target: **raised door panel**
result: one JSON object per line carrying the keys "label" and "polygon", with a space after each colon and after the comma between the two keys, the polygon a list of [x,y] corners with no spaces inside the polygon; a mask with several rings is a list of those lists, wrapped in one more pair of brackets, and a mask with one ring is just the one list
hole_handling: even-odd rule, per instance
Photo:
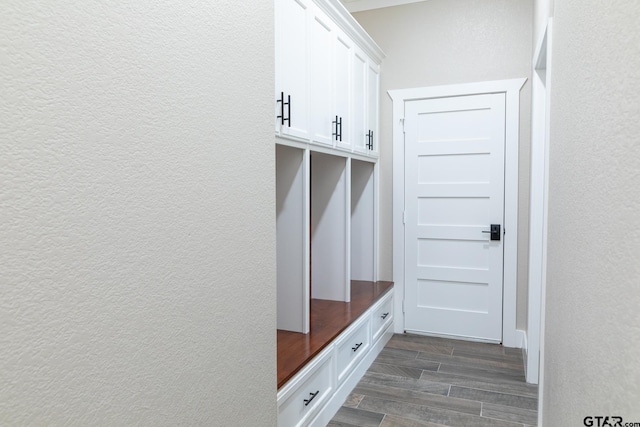
{"label": "raised door panel", "polygon": [[370,155],[377,157],[379,152],[379,131],[378,127],[379,107],[379,65],[370,62],[367,67],[367,143],[367,147]]}
{"label": "raised door panel", "polygon": [[351,82],[352,84],[351,92],[352,100],[352,142],[354,151],[361,153],[367,153],[366,140],[367,131],[366,126],[367,103],[366,90],[366,82],[368,62],[366,56],[359,50],[355,50],[352,57],[353,71]]}
{"label": "raised door panel", "polygon": [[334,126],[332,122],[334,116],[332,95],[333,71],[332,63],[333,55],[334,32],[332,28],[332,23],[324,13],[318,9],[314,9],[311,24],[311,66],[310,105],[312,129],[312,142],[330,147],[334,146]]}
{"label": "raised door panel", "polygon": [[310,135],[309,106],[309,44],[310,33],[309,28],[311,15],[310,10],[311,2],[303,0],[277,0],[275,4],[276,10],[276,38],[275,42],[276,70],[276,107],[275,120],[276,132],[282,136],[288,136],[303,139],[308,139]]}
{"label": "raised door panel", "polygon": [[336,147],[348,151],[352,151],[352,122],[351,107],[350,103],[351,99],[351,80],[352,42],[347,36],[340,32],[338,32],[335,39],[334,57],[335,71],[334,69],[335,84],[334,86],[335,114],[341,121],[340,137],[336,138]]}

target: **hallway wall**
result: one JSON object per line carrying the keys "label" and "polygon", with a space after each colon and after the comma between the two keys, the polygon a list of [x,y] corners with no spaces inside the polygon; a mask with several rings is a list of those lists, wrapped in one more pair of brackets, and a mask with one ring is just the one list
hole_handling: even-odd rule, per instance
{"label": "hallway wall", "polygon": [[0,425],[94,426],[167,425],[267,426],[276,424],[275,173],[273,123],[273,2],[196,2],[3,0],[0,30],[0,298]]}
{"label": "hallway wall", "polygon": [[640,422],[640,287],[640,120],[640,29],[640,3],[635,0],[604,2],[597,0],[555,0],[551,87],[550,165],[548,233],[548,256],[542,409],[545,426],[582,425],[586,416],[622,416],[625,422]]}

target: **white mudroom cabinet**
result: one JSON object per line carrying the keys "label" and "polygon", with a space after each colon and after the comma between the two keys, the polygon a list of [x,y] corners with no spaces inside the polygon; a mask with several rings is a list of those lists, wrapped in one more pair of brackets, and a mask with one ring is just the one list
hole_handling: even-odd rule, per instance
{"label": "white mudroom cabinet", "polygon": [[393,319],[392,282],[378,281],[378,130],[380,67],[384,54],[341,4],[338,0],[275,0],[275,121],[278,336],[278,422],[280,426],[326,425],[391,336]]}

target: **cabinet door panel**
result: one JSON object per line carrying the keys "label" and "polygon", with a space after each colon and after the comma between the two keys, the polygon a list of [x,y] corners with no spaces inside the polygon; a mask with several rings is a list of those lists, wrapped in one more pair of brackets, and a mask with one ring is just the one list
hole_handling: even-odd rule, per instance
{"label": "cabinet door panel", "polygon": [[[290,95],[290,105],[284,107],[284,114],[286,119],[290,110],[290,122],[282,124],[280,119],[276,119],[276,131],[281,134],[305,139],[309,139],[309,117],[308,104],[309,96],[308,92],[309,82],[309,32],[310,2],[301,0],[276,0],[276,99],[280,99],[280,94],[284,91],[284,103]],[[276,101],[276,116],[280,115],[282,105]]]}
{"label": "cabinet door panel", "polygon": [[372,133],[371,144],[369,148],[369,154],[376,156],[378,155],[379,147],[379,132],[378,125],[379,103],[379,66],[373,63],[369,63],[367,69],[367,131]]}
{"label": "cabinet door panel", "polygon": [[329,18],[317,9],[311,22],[311,50],[312,54],[311,63],[311,92],[310,105],[312,129],[312,142],[330,146],[334,145],[332,133],[334,129],[332,122],[335,118],[332,99],[332,56],[333,34]]}
{"label": "cabinet door panel", "polygon": [[352,120],[353,126],[352,131],[354,152],[367,153],[366,142],[366,121],[367,107],[366,92],[367,60],[363,53],[359,51],[354,51],[353,60],[352,95]]}
{"label": "cabinet door panel", "polygon": [[350,103],[351,99],[351,66],[352,50],[351,41],[344,35],[339,33],[335,40],[334,54],[335,66],[334,76],[335,76],[334,94],[335,104],[335,115],[342,117],[342,141],[336,141],[336,147],[350,151],[352,148],[352,124],[351,107]]}

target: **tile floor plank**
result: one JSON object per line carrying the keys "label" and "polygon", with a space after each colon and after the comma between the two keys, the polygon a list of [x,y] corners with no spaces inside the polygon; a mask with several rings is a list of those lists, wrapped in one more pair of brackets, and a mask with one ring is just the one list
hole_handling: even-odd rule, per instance
{"label": "tile floor plank", "polygon": [[367,397],[369,396],[426,406],[441,408],[474,415],[481,415],[481,402],[467,399],[428,393],[403,389],[381,385],[365,383],[360,383],[354,391]]}
{"label": "tile floor plank", "polygon": [[425,392],[435,394],[439,394],[445,396],[449,394],[450,385],[441,383],[418,379],[381,374],[374,372],[367,372],[361,380],[361,383],[366,384],[375,384],[421,392]]}
{"label": "tile floor plank", "polygon": [[400,358],[411,359],[416,359],[420,352],[416,350],[411,350],[399,348],[389,347],[388,346],[382,349],[381,354],[385,354],[389,356],[392,356]]}
{"label": "tile floor plank", "polygon": [[390,415],[386,415],[379,427],[446,427],[442,424],[437,424],[429,422],[413,420],[398,416]]}
{"label": "tile floor plank", "polygon": [[450,364],[441,363],[438,372],[458,374],[461,374],[466,376],[488,380],[494,380],[500,378],[525,382],[524,372],[498,372],[490,369],[473,367],[474,366],[469,366]]}
{"label": "tile floor plank", "polygon": [[449,396],[464,399],[503,405],[524,409],[535,410],[537,407],[537,399],[507,394],[481,390],[466,387],[452,386],[450,391]]}
{"label": "tile floor plank", "polygon": [[384,417],[384,414],[374,411],[370,411],[354,408],[343,407],[340,408],[331,422],[335,422],[364,427],[378,427]]}
{"label": "tile floor plank", "polygon": [[463,375],[451,374],[440,372],[436,372],[422,371],[421,379],[433,382],[439,382],[452,385],[468,386],[469,387],[483,390],[501,392],[529,397],[537,397],[537,387],[533,385],[527,384],[522,381],[518,381],[496,378],[490,380],[481,378],[467,377]]}
{"label": "tile floor plank", "polygon": [[360,395],[355,393],[351,393],[347,398],[343,404],[343,406],[353,408],[357,408],[358,405],[362,399],[363,399],[364,395]]}
{"label": "tile floor plank", "polygon": [[390,355],[387,353],[380,353],[376,360],[377,363],[383,363],[397,366],[420,369],[420,370],[437,371],[440,365],[440,362],[435,361],[415,359],[411,359]]}
{"label": "tile floor plank", "polygon": [[482,408],[482,416],[490,418],[494,418],[504,420],[523,423],[526,425],[535,425],[537,422],[537,411],[511,407],[509,406],[499,405],[488,403],[483,403]]}
{"label": "tile floor plank", "polygon": [[378,411],[387,414],[399,416],[419,421],[424,421],[451,426],[478,427],[522,427],[522,424],[486,418],[476,415],[467,414],[449,410],[384,399],[369,396],[365,396],[359,406],[365,410]]}
{"label": "tile floor plank", "polygon": [[[505,361],[480,358],[472,358],[453,355],[454,356],[443,355],[425,352],[419,352],[415,359],[420,360],[424,360],[449,364],[456,365],[460,365],[470,367],[475,367],[492,370],[509,372],[520,376],[523,365],[522,361]],[[387,353],[394,356],[399,357],[393,353]]]}
{"label": "tile floor plank", "polygon": [[426,351],[434,353],[447,354],[451,355],[454,347],[444,342],[440,342],[434,343],[425,341],[422,336],[408,335],[402,335],[396,334],[391,338],[386,347],[419,351]]}
{"label": "tile floor plank", "polygon": [[374,372],[397,376],[401,376],[411,378],[419,379],[424,371],[420,369],[404,367],[393,365],[379,363],[375,362],[369,368],[368,372]]}
{"label": "tile floor plank", "polygon": [[328,425],[327,423],[327,427],[361,427],[358,425],[350,424],[338,421],[332,420]]}

